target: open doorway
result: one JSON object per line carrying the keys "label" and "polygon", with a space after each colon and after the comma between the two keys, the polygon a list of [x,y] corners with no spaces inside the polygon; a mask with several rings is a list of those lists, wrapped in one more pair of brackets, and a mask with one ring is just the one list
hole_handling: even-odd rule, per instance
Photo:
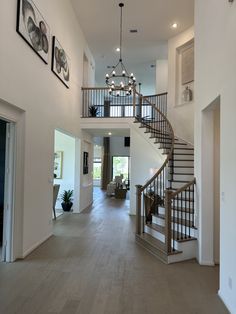
{"label": "open doorway", "polygon": [[[72,199],[75,199],[75,192],[76,186],[75,182],[76,156],[76,139],[73,137],[58,130],[55,130],[54,153],[54,196],[53,194],[55,213],[56,217],[60,216],[64,212],[61,205],[62,201],[61,199],[64,192],[73,191]],[[76,205],[74,201],[74,206],[70,209],[73,210]]]}
{"label": "open doorway", "polygon": [[13,243],[14,230],[13,221],[14,214],[13,210],[14,204],[15,171],[15,123],[0,119],[0,261],[6,262],[10,262],[14,260]]}
{"label": "open doorway", "polygon": [[7,124],[4,120],[0,120],[0,256],[2,256],[3,237],[4,221],[4,205],[5,197],[4,193],[5,185],[5,168],[6,148],[6,128]]}
{"label": "open doorway", "polygon": [[220,95],[202,112],[202,135],[203,133],[202,142],[202,160],[205,160],[202,164],[202,188],[201,186],[202,194],[202,200],[200,226],[200,240],[202,247],[202,251],[205,251],[205,255],[203,258],[208,261],[207,264],[218,265],[220,262]]}

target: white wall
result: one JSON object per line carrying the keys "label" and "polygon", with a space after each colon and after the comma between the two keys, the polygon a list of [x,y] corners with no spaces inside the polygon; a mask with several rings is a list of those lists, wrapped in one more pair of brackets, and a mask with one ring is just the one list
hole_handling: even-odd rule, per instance
{"label": "white wall", "polygon": [[28,253],[52,233],[51,217],[52,205],[53,164],[54,142],[54,131],[57,127],[77,137],[81,137],[80,126],[80,120],[81,88],[83,76],[83,55],[84,51],[94,65],[94,60],[89,50],[69,1],[59,0],[34,0],[50,27],[52,34],[57,36],[70,58],[71,62],[71,86],[68,90],[51,71],[50,65],[45,65],[42,61],[16,32],[16,21],[17,1],[5,1],[1,3],[0,18],[0,37],[4,39],[4,45],[1,45],[0,72],[0,98],[9,103],[25,111],[25,141],[24,162],[22,166],[24,170],[23,223],[24,227],[23,238],[23,249],[18,258]]}
{"label": "white wall", "polygon": [[156,63],[156,92],[157,94],[164,93],[168,91],[168,61],[167,59],[165,60],[157,60]]}
{"label": "white wall", "polygon": [[[55,141],[54,145],[55,151],[62,151],[63,153],[62,170],[62,178],[60,179],[54,179],[54,183],[60,185],[60,188],[57,201],[56,206],[57,209],[62,208],[61,205],[61,201],[60,197],[64,190],[74,190],[75,188],[75,138],[74,138],[56,130],[55,133]],[[74,203],[73,208],[74,206],[79,207],[78,204]]]}
{"label": "white wall", "polygon": [[130,214],[135,216],[136,212],[136,190],[135,185],[143,185],[152,177],[150,169],[156,169],[160,168],[163,164],[164,160],[163,155],[161,155],[161,151],[159,151],[152,146],[149,141],[144,136],[139,134],[139,133],[135,128],[131,127],[131,143],[130,150],[131,164],[131,168],[130,187],[131,185],[130,194]]}
{"label": "white wall", "polygon": [[[199,0],[195,2],[195,63],[196,75],[195,84],[195,103],[197,103],[195,117],[195,140],[196,160],[195,164],[198,196],[201,200],[203,193],[209,193],[208,188],[203,189],[204,183],[207,179],[206,175],[202,169],[206,167],[204,151],[202,146],[205,135],[202,128],[202,110],[207,107],[210,103],[220,95],[221,105],[221,146],[220,150],[221,166],[221,170],[220,175],[221,179],[220,190],[221,188],[220,241],[220,295],[230,310],[232,314],[236,314],[236,252],[235,248],[236,230],[235,225],[236,217],[235,194],[236,182],[235,184],[236,172],[235,160],[236,152],[236,140],[235,142],[236,126],[235,120],[236,114],[236,108],[235,104],[236,96],[235,80],[236,66],[236,43],[235,39],[236,17],[236,5],[235,0],[231,5],[228,1],[214,0]],[[207,229],[204,229],[200,243],[199,258],[201,262],[212,262],[212,260],[207,260],[208,253],[211,248],[206,240],[204,243],[204,237],[208,238]],[[211,206],[206,198],[204,203],[199,203],[202,220],[207,224],[211,224],[212,218],[208,212]]]}
{"label": "white wall", "polygon": [[193,39],[194,35],[194,29],[192,26],[191,28],[169,40],[168,45],[168,117],[172,124],[175,134],[181,138],[193,144],[194,140],[194,102],[192,102],[187,104],[177,105],[177,88],[178,90],[177,81],[177,48],[181,47],[186,43]]}
{"label": "white wall", "polygon": [[[81,143],[81,167],[80,178],[81,182],[80,189],[80,212],[82,211],[92,204],[93,200],[93,154],[94,156],[93,148],[93,144],[92,137],[89,135],[84,131],[82,131],[83,135],[83,139]],[[84,152],[88,152],[88,174],[83,174],[83,154]]]}

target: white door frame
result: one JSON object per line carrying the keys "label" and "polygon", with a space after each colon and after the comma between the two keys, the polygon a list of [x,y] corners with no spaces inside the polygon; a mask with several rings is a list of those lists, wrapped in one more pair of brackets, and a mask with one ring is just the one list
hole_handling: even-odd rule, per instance
{"label": "white door frame", "polygon": [[[4,197],[5,201],[4,208],[4,227],[3,242],[4,240],[3,260],[7,262],[12,262],[19,258],[23,258],[23,237],[24,193],[24,170],[25,134],[25,111],[1,99],[0,100],[0,119],[5,120],[8,124],[8,130],[9,138],[6,143],[6,168],[8,172],[5,176],[5,193]],[[1,262],[1,255],[0,260]]]}
{"label": "white door frame", "polygon": [[14,210],[15,174],[15,146],[16,140],[15,123],[11,122],[7,122],[6,127],[6,144],[5,167],[5,173],[4,196],[4,211],[3,218],[4,216],[3,227],[3,234],[2,257],[2,261],[7,262],[13,262],[13,234],[14,224],[13,226],[14,218]]}

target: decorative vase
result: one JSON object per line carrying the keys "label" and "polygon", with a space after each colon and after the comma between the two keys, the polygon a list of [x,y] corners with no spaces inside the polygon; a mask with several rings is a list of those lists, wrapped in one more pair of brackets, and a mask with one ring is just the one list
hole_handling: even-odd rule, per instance
{"label": "decorative vase", "polygon": [[193,95],[192,91],[189,87],[188,85],[183,92],[183,98],[184,102],[189,102],[193,100]]}
{"label": "decorative vase", "polygon": [[71,211],[71,209],[73,205],[73,203],[72,202],[68,203],[63,203],[65,202],[61,203],[61,205],[63,209],[63,211],[67,212]]}

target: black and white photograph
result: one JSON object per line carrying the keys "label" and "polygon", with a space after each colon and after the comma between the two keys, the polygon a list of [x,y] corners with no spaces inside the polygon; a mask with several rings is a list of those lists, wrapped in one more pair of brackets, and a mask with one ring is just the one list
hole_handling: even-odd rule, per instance
{"label": "black and white photograph", "polygon": [[47,23],[37,7],[32,0],[18,0],[17,23],[17,31],[20,35],[31,47],[41,58],[47,65],[49,61],[50,32],[50,29]]}
{"label": "black and white photograph", "polygon": [[67,88],[69,88],[70,78],[70,60],[60,43],[54,35],[53,40],[52,60],[52,70],[58,78],[62,81]]}

